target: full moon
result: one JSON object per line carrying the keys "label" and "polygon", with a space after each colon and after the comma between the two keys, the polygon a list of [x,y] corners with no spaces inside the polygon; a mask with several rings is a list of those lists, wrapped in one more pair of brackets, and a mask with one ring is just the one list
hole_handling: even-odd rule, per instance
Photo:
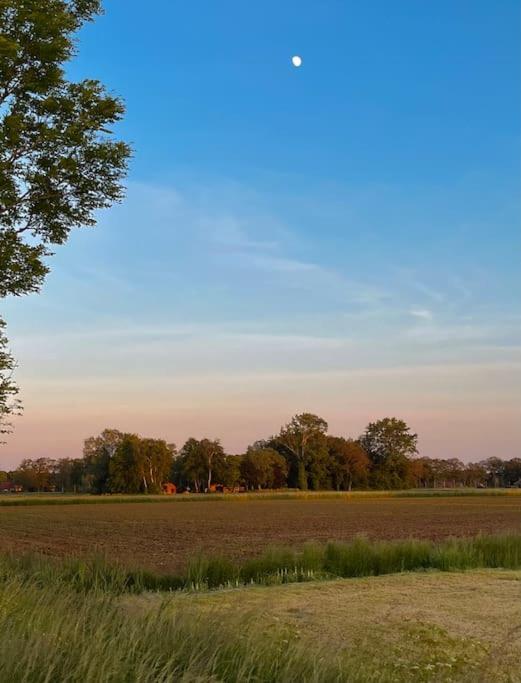
{"label": "full moon", "polygon": [[298,68],[299,67],[302,65],[302,59],[300,56],[296,55],[294,56],[293,56],[291,61],[292,61],[293,66]]}

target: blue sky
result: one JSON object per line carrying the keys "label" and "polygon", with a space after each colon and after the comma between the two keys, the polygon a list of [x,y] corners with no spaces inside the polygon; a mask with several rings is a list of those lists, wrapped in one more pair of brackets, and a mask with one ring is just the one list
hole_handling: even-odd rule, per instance
{"label": "blue sky", "polygon": [[[82,439],[108,425],[182,442],[188,436],[221,436],[229,451],[238,451],[255,439],[273,432],[296,411],[320,412],[338,433],[356,435],[370,419],[390,414],[404,417],[419,434],[424,455],[469,458],[518,455],[521,435],[520,182],[521,67],[519,58],[521,6],[518,1],[375,2],[321,1],[247,3],[243,1],[150,3],[105,1],[105,15],[82,31],[79,56],[69,68],[71,78],[96,77],[125,99],[128,112],[118,131],[134,148],[126,202],[100,214],[97,228],[77,231],[66,246],[58,248],[43,294],[7,302],[6,314],[26,409],[1,457],[11,462],[40,455],[80,455]],[[302,54],[303,67],[294,69],[291,55]]]}

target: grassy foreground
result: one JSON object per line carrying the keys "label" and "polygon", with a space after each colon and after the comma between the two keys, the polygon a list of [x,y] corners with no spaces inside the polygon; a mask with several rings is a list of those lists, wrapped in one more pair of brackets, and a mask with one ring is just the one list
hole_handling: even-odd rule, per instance
{"label": "grassy foreground", "polygon": [[463,573],[427,572],[380,577],[194,593],[186,592],[118,595],[111,587],[91,587],[88,591],[78,590],[65,582],[58,588],[14,571],[0,579],[0,680],[15,683],[141,683],[194,682],[317,683],[381,683],[421,681],[503,683],[521,682],[521,644],[519,640],[521,571],[492,570]]}
{"label": "grassy foreground", "polygon": [[235,502],[254,500],[305,500],[365,498],[412,498],[494,496],[521,496],[521,489],[509,489],[503,488],[483,489],[463,488],[455,489],[436,489],[376,490],[357,490],[349,492],[284,490],[276,491],[260,491],[248,493],[221,494],[157,495],[134,495],[112,494],[97,495],[60,493],[38,493],[4,494],[0,495],[0,507],[55,505],[71,505],[129,503],[169,503],[212,501]]}

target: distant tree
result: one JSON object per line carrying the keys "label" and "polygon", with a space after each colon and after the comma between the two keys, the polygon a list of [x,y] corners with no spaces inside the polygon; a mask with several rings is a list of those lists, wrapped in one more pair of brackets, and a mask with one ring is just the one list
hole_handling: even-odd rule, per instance
{"label": "distant tree", "polygon": [[423,486],[427,473],[423,457],[418,459],[410,460],[408,463],[406,478],[406,486],[408,487],[419,488]]}
{"label": "distant tree", "polygon": [[505,466],[504,461],[497,457],[490,457],[479,464],[485,469],[488,484],[493,487],[502,487],[505,483]]}
{"label": "distant tree", "polygon": [[333,487],[338,490],[351,490],[353,485],[366,484],[369,472],[370,462],[368,455],[358,442],[340,437],[327,436],[327,445],[329,457],[329,466]]}
{"label": "distant tree", "polygon": [[482,486],[486,484],[486,472],[484,467],[478,463],[473,463],[471,462],[466,465],[464,473],[464,482],[466,486],[474,487]]}
{"label": "distant tree", "polygon": [[145,475],[145,460],[143,452],[143,445],[141,440],[136,434],[124,434],[121,440],[118,444],[113,455],[109,461],[109,472],[108,487],[112,492],[123,493],[139,493],[143,491],[143,483]]}
{"label": "distant tree", "polygon": [[156,493],[160,492],[163,484],[169,480],[172,467],[173,457],[173,449],[163,440],[146,438],[148,439],[141,439],[141,452],[143,463],[143,489],[145,493]]}
{"label": "distant tree", "polygon": [[3,483],[9,480],[8,472],[1,470],[0,471],[0,483]]}
{"label": "distant tree", "polygon": [[198,440],[194,438],[189,438],[181,450],[179,461],[176,465],[184,481],[189,482],[197,492],[209,490],[213,480],[213,474],[223,468],[225,461],[225,455],[219,440],[212,440],[206,439]]}
{"label": "distant tree", "polygon": [[216,480],[217,480],[225,486],[232,489],[240,485],[242,479],[241,476],[241,469],[242,455],[226,455],[220,467],[215,473]]}
{"label": "distant tree", "polygon": [[44,491],[52,489],[52,470],[55,462],[48,458],[39,458],[37,459],[24,459],[14,474],[13,478],[16,483],[21,485],[25,489],[31,491]]}
{"label": "distant tree", "polygon": [[465,466],[463,462],[457,458],[451,458],[446,460],[446,471],[448,483],[451,488],[455,488],[463,483],[465,475]]}
{"label": "distant tree", "polygon": [[84,461],[80,459],[63,458],[58,460],[53,461],[51,471],[51,477],[53,485],[58,491],[77,491],[81,489],[83,484],[84,466]]}
{"label": "distant tree", "polygon": [[521,481],[521,458],[513,458],[505,462],[504,467],[504,473],[505,485],[510,486],[516,485],[520,485]]}
{"label": "distant tree", "polygon": [[404,421],[396,418],[384,418],[368,425],[360,440],[361,445],[367,453],[372,463],[372,475],[373,485],[379,488],[399,488],[406,485],[408,474],[408,460],[417,454],[417,434],[411,433],[410,429]]}
{"label": "distant tree", "polygon": [[327,474],[327,456],[326,435],[328,427],[327,422],[321,418],[311,413],[303,413],[294,416],[286,426],[282,427],[279,435],[271,439],[271,445],[284,454],[290,462],[292,483],[296,485],[301,489],[307,489],[311,483],[312,488],[319,488],[321,479]]}
{"label": "distant tree", "polygon": [[288,465],[286,460],[280,453],[273,449],[269,448],[250,448],[242,459],[240,469],[242,478],[246,486],[251,489],[272,488],[280,488],[286,485],[288,469]]}
{"label": "distant tree", "polygon": [[269,449],[269,454],[271,462],[271,473],[268,482],[268,486],[275,489],[287,487],[288,483],[289,466],[287,461],[279,452],[274,449]]}
{"label": "distant tree", "polygon": [[219,439],[212,440],[206,439],[202,439],[199,443],[199,449],[200,449],[207,474],[206,485],[207,489],[209,490],[213,480],[213,473],[223,466],[224,458],[224,452]]}
{"label": "distant tree", "polygon": [[99,436],[86,439],[84,443],[83,455],[85,466],[86,477],[91,489],[95,493],[106,493],[110,491],[109,476],[110,462],[122,440],[125,435],[121,432],[115,429],[105,429]]}
{"label": "distant tree", "polygon": [[205,470],[205,464],[199,446],[199,441],[191,436],[184,444],[179,454],[176,458],[173,465],[174,473],[173,478],[176,483],[199,492],[204,488]]}

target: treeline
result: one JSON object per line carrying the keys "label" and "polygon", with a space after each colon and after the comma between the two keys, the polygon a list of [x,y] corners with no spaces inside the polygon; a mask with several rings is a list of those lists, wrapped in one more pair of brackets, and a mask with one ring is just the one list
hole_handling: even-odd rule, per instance
{"label": "treeline", "polygon": [[296,415],[275,435],[252,444],[243,455],[231,455],[225,453],[219,440],[189,438],[180,450],[163,440],[146,438],[112,429],[106,429],[98,437],[90,437],[85,441],[82,458],[56,460],[45,458],[25,460],[15,472],[0,472],[0,482],[9,481],[29,491],[67,491],[100,493],[160,493],[167,482],[175,483],[178,491],[207,492],[217,489],[232,490],[252,490],[290,487],[303,490],[400,489],[406,488],[469,487],[504,487],[521,485],[521,457],[506,461],[495,457],[476,463],[464,463],[457,459],[432,459],[418,456],[417,446],[418,436],[412,432],[405,422],[396,418],[385,418],[369,424],[362,435],[355,439],[329,435],[326,420],[309,413]]}

